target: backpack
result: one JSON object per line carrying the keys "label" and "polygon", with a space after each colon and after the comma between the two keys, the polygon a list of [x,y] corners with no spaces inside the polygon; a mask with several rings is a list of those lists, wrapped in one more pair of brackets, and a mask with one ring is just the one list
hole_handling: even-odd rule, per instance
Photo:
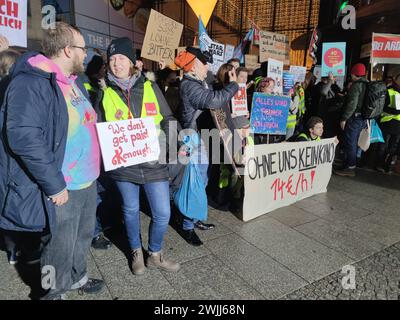
{"label": "backpack", "polygon": [[373,81],[368,83],[367,82],[367,86],[361,111],[362,117],[365,119],[374,119],[378,117],[382,113],[385,106],[385,102],[387,93],[387,88],[384,82],[380,81]]}

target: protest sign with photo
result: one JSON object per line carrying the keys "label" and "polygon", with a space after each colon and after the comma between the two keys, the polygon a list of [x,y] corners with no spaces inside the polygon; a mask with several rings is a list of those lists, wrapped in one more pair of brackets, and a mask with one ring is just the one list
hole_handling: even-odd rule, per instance
{"label": "protest sign with photo", "polygon": [[235,47],[233,45],[227,44],[225,47],[225,51],[224,62],[227,63],[227,61],[231,59],[233,56]]}
{"label": "protest sign with photo", "polygon": [[270,134],[285,135],[288,115],[291,100],[289,97],[269,95],[255,92],[253,96],[250,124],[252,131],[259,134]]}
{"label": "protest sign with photo", "polygon": [[260,63],[266,61],[271,58],[281,61],[286,65],[290,65],[289,44],[288,38],[286,35],[269,32],[260,30]]}
{"label": "protest sign with photo", "polygon": [[96,124],[105,171],[113,170],[122,167],[126,167],[142,163],[158,160],[160,153],[160,146],[157,132],[153,117],[145,117],[147,118],[134,119],[110,122],[98,123]]}
{"label": "protest sign with photo", "polygon": [[250,146],[246,147],[245,153],[252,156],[247,157],[245,172],[245,191],[243,213],[242,221],[247,221],[282,207],[287,206],[307,197],[327,191],[327,186],[331,178],[332,166],[335,154],[335,147],[334,138],[318,141],[286,143]]}
{"label": "protest sign with photo", "polygon": [[337,42],[335,43],[323,43],[322,58],[322,68],[321,73],[322,77],[327,77],[330,72],[335,76],[345,76],[346,58],[346,42]]}
{"label": "protest sign with photo", "polygon": [[232,99],[232,117],[243,116],[247,116],[248,112],[247,97],[246,83],[240,83],[239,85],[239,89],[238,91]]}
{"label": "protest sign with photo", "polygon": [[400,34],[387,34],[373,33],[371,59],[372,63],[391,64],[400,64]]}
{"label": "protest sign with photo", "polygon": [[16,1],[0,1],[0,35],[5,36],[9,41],[11,46],[18,46],[26,48],[27,46],[27,0],[20,0]]}
{"label": "protest sign with photo", "polygon": [[284,71],[283,74],[283,95],[287,96],[291,96],[294,92],[294,87],[295,83],[294,79],[294,75],[289,72]]}
{"label": "protest sign with photo", "polygon": [[213,64],[209,64],[210,66],[210,71],[214,74],[216,74],[221,65],[224,64],[224,51],[225,51],[224,45],[214,41],[206,34],[208,33],[202,33],[199,38],[200,46],[201,50],[204,51],[208,51],[213,57]]}
{"label": "protest sign with photo", "polygon": [[274,93],[279,94],[283,94],[283,62],[270,58],[268,60],[268,69],[267,76],[273,79],[274,79],[275,83]]}
{"label": "protest sign with photo", "polygon": [[175,51],[178,47],[183,29],[183,25],[168,17],[161,14],[155,10],[151,10],[150,16],[146,31],[141,53],[141,57],[154,61],[159,62],[162,60],[168,65],[174,61],[175,55]]}
{"label": "protest sign with photo", "polygon": [[294,81],[295,83],[299,82],[301,83],[305,81],[306,71],[307,73],[307,69],[306,67],[298,66],[290,66],[290,70],[289,70],[294,76]]}
{"label": "protest sign with photo", "polygon": [[258,56],[254,55],[245,55],[245,65],[249,72],[249,74],[252,74],[256,69],[260,68],[261,64],[259,63],[258,62]]}

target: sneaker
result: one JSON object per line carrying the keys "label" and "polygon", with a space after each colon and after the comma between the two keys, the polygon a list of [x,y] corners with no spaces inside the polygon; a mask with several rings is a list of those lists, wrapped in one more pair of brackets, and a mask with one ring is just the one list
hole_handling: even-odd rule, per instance
{"label": "sneaker", "polygon": [[97,279],[89,278],[85,285],[84,285],[78,289],[79,294],[83,295],[84,294],[95,294],[100,292],[104,287],[104,281],[99,279]]}
{"label": "sneaker", "polygon": [[18,258],[19,252],[13,250],[13,251],[7,253],[8,257],[8,261],[10,265],[14,265],[18,263]]}
{"label": "sneaker", "polygon": [[333,170],[334,174],[341,176],[348,177],[354,177],[356,176],[355,171],[355,169],[351,169],[347,168],[345,169],[337,170]]}
{"label": "sneaker", "polygon": [[170,260],[166,260],[163,255],[162,251],[154,253],[150,252],[146,260],[146,264],[149,269],[151,269],[158,268],[168,272],[177,272],[180,268],[180,264]]}
{"label": "sneaker", "polygon": [[140,275],[144,274],[145,271],[145,267],[143,253],[142,248],[137,249],[133,250],[132,249],[131,257],[132,261],[131,262],[131,267],[132,273],[136,275]]}
{"label": "sneaker", "polygon": [[94,238],[93,238],[91,246],[92,246],[92,248],[100,250],[106,250],[112,247],[112,242],[105,238],[103,234],[101,234]]}

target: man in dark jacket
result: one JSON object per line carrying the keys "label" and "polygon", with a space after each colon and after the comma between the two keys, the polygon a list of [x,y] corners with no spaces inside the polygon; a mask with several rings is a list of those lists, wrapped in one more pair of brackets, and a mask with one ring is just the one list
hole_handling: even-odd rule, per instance
{"label": "man in dark jacket", "polygon": [[[220,90],[215,91],[209,88],[205,81],[207,77],[208,67],[208,63],[212,63],[212,57],[205,52],[201,52],[199,48],[189,47],[175,59],[175,63],[185,72],[180,88],[181,105],[180,103],[181,120],[180,118],[183,129],[190,128],[198,131],[196,120],[202,111],[212,109],[220,109],[228,105],[232,98],[239,89],[236,75],[234,71],[229,72],[229,77],[230,83]],[[190,219],[184,217],[182,235],[187,242],[195,246],[201,246],[202,242],[193,230],[195,226],[200,229],[205,230],[211,229],[215,226]],[[207,173],[208,165],[208,156],[202,141],[200,147],[191,154],[192,158],[199,159],[197,165],[204,181],[205,188],[208,182],[208,177]]]}
{"label": "man in dark jacket", "polygon": [[99,149],[95,127],[96,117],[83,84],[77,80],[75,75],[83,71],[83,61],[86,55],[85,40],[78,29],[62,22],[57,22],[55,27],[46,31],[42,43],[44,55],[29,52],[17,62],[2,110],[0,122],[3,134],[1,138],[0,163],[1,180],[0,187],[0,227],[9,230],[37,232],[50,231],[51,239],[44,249],[41,259],[43,277],[42,282],[43,289],[50,289],[43,298],[52,300],[61,299],[68,290],[78,289],[86,293],[95,293],[101,290],[104,284],[101,280],[89,279],[87,275],[86,257],[89,249],[94,228],[96,205],[96,180],[99,174]]}
{"label": "man in dark jacket", "polygon": [[366,120],[364,120],[361,114],[361,110],[364,100],[368,81],[365,79],[366,69],[364,65],[358,62],[351,70],[351,75],[353,83],[348,93],[341,118],[340,125],[341,129],[344,130],[344,150],[345,156],[343,169],[334,171],[337,175],[354,177],[356,165],[358,144],[359,137],[362,129],[366,127]]}

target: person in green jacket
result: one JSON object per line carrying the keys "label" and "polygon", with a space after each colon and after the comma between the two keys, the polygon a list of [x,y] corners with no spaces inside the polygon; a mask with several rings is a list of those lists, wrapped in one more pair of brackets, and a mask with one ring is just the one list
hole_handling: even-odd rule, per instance
{"label": "person in green jacket", "polygon": [[363,104],[368,81],[366,79],[366,69],[364,65],[360,63],[356,63],[351,70],[351,76],[353,83],[348,93],[342,115],[341,117],[340,126],[344,133],[344,152],[345,156],[343,169],[335,170],[334,173],[341,176],[355,177],[355,173],[358,144],[358,140],[362,129],[367,126],[366,120],[361,116],[361,109]]}

